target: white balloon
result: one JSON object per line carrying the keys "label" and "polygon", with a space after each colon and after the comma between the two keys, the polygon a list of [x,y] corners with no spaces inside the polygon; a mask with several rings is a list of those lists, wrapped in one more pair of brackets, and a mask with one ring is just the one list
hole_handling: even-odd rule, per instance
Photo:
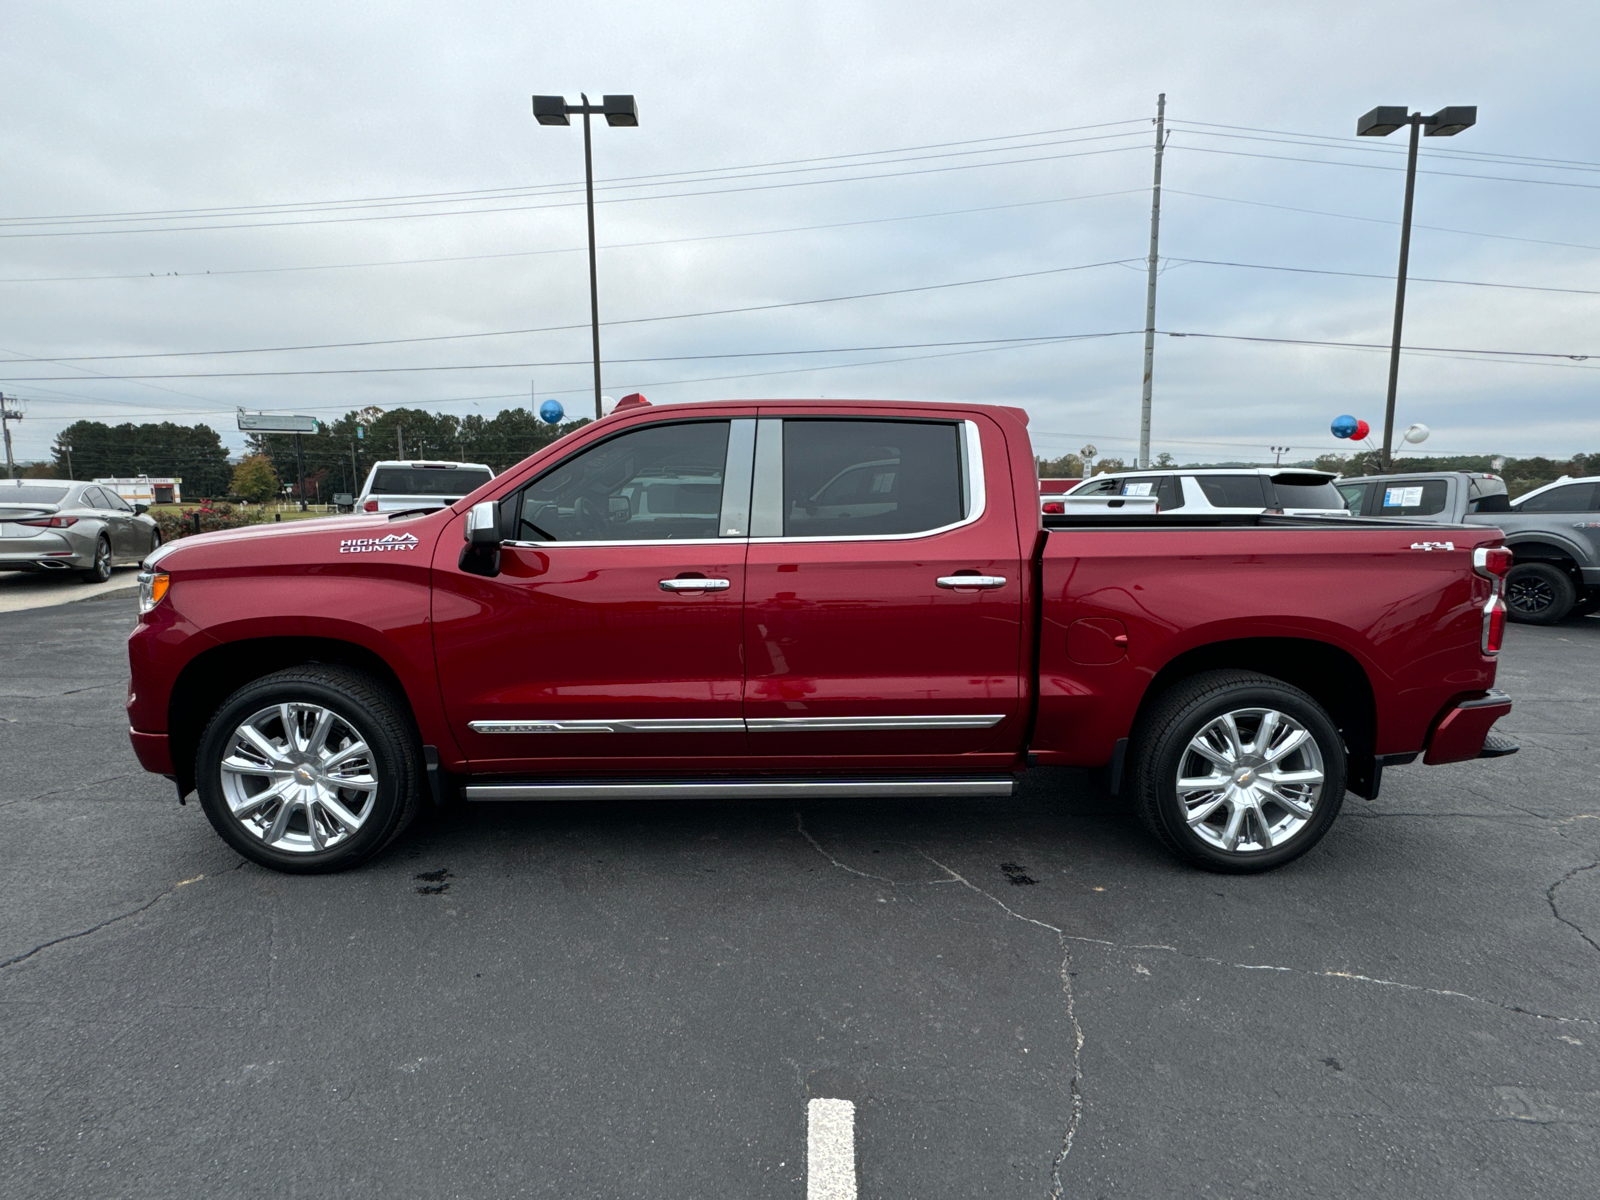
{"label": "white balloon", "polygon": [[1404,440],[1409,443],[1419,444],[1428,438],[1431,431],[1424,423],[1414,423],[1404,433]]}

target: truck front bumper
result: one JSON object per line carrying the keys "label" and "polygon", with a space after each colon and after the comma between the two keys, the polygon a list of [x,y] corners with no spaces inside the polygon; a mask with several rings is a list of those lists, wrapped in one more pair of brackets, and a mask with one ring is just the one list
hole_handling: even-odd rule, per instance
{"label": "truck front bumper", "polygon": [[1491,738],[1490,729],[1498,719],[1511,711],[1513,701],[1505,692],[1491,690],[1482,696],[1458,702],[1443,712],[1436,722],[1428,741],[1424,762],[1431,765],[1465,761],[1482,757],[1495,757],[1515,752],[1517,747],[1503,738]]}

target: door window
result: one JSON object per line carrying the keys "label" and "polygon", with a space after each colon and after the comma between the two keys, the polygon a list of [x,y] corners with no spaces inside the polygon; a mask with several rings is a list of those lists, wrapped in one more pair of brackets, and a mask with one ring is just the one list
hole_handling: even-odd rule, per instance
{"label": "door window", "polygon": [[1356,516],[1361,515],[1367,487],[1365,484],[1339,484],[1337,489],[1343,500],[1347,512]]}
{"label": "door window", "polygon": [[785,420],[783,431],[783,536],[796,537],[874,536],[925,532],[959,523],[965,515],[960,426],[953,422],[821,420]]}
{"label": "door window", "polygon": [[1586,512],[1594,509],[1596,485],[1592,482],[1564,485],[1528,498],[1516,505],[1516,512]]}
{"label": "door window", "polygon": [[574,455],[513,496],[501,509],[508,540],[549,542],[711,539],[718,537],[729,436],[728,420],[653,425],[620,434]]}
{"label": "door window", "polygon": [[1227,475],[1219,476],[1201,475],[1196,478],[1209,503],[1216,508],[1243,508],[1264,509],[1266,503],[1262,477],[1258,475]]}
{"label": "door window", "polygon": [[1118,494],[1121,483],[1120,479],[1108,477],[1101,480],[1094,481],[1080,486],[1074,489],[1071,494],[1077,496],[1104,495],[1113,495]]}
{"label": "door window", "polygon": [[1431,516],[1444,511],[1447,501],[1448,486],[1445,480],[1384,480],[1379,482],[1379,503],[1374,515],[1385,516]]}
{"label": "door window", "polygon": [[1124,496],[1152,496],[1156,498],[1160,512],[1166,512],[1183,506],[1182,488],[1178,477],[1173,475],[1134,477],[1124,480],[1120,494]]}

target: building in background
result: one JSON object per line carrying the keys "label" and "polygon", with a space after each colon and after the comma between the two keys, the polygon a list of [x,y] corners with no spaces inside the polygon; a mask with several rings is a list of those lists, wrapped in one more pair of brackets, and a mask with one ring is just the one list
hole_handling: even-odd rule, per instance
{"label": "building in background", "polygon": [[131,478],[97,478],[94,483],[112,486],[120,497],[132,504],[172,504],[181,502],[181,477],[152,477],[142,475]]}

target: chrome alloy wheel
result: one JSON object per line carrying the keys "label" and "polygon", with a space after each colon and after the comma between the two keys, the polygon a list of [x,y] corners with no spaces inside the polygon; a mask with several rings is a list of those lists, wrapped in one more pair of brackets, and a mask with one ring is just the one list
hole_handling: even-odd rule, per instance
{"label": "chrome alloy wheel", "polygon": [[1312,818],[1324,786],[1324,763],[1317,742],[1305,726],[1286,714],[1270,708],[1245,708],[1226,713],[1205,724],[1187,745],[1178,763],[1177,793],[1190,831],[1210,845],[1228,853],[1264,851],[1279,846],[1300,831]]}
{"label": "chrome alloy wheel", "polygon": [[345,842],[359,830],[375,807],[379,785],[374,754],[354,728],[329,708],[309,703],[281,703],[255,712],[233,730],[220,763],[222,792],[230,812],[241,828],[278,852],[315,854]]}

